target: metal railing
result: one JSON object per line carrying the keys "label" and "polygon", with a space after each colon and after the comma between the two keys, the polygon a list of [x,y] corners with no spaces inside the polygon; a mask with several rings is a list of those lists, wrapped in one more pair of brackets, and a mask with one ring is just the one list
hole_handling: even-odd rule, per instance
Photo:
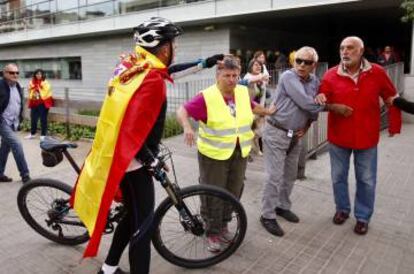
{"label": "metal railing", "polygon": [[[105,95],[106,91],[101,88],[61,88],[55,91],[56,96],[56,106],[50,110],[50,120],[83,125],[95,126],[97,121],[97,117],[78,114],[79,110],[91,109],[94,110],[99,110]],[[178,107],[189,100],[202,90],[214,83],[215,79],[200,79],[190,81],[178,82],[173,85],[169,84],[167,95],[168,106],[167,113],[173,116]],[[323,149],[327,143],[327,112],[320,113],[318,121],[312,124],[305,138],[305,142],[307,146],[308,157],[315,155]],[[384,68],[400,94],[403,94],[404,68],[404,63],[397,63]],[[317,75],[321,78],[327,69],[327,65],[323,64]],[[386,107],[382,113],[382,120],[386,122]],[[93,99],[85,100],[85,96]]]}

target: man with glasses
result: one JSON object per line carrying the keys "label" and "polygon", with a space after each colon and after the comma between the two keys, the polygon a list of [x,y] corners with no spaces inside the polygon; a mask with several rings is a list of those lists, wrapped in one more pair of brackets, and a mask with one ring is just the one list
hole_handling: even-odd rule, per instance
{"label": "man with glasses", "polygon": [[25,158],[22,145],[19,139],[16,135],[15,131],[17,131],[22,120],[23,102],[22,89],[18,81],[19,70],[16,64],[7,64],[3,69],[3,79],[0,80],[0,134],[1,138],[0,155],[0,182],[12,182],[12,178],[10,178],[4,174],[7,161],[10,150],[12,151],[14,157],[23,183],[27,183],[30,179],[28,167]]}
{"label": "man with glasses", "polygon": [[[392,102],[392,97],[396,95],[396,90],[386,73],[380,66],[369,62],[363,57],[364,49],[364,42],[358,37],[352,36],[344,39],[341,43],[339,52],[341,60],[340,64],[330,69],[323,77],[317,101],[321,103],[345,103],[354,110],[352,116],[345,118],[330,113],[328,119],[328,132],[329,150],[331,165],[331,173],[336,209],[333,219],[334,224],[341,225],[348,219],[351,209],[348,185],[348,175],[351,155],[353,154],[356,182],[356,190],[354,210],[354,215],[357,221],[353,231],[361,236],[368,232],[368,224],[374,210],[375,192],[377,177],[377,145],[379,140],[380,124],[380,97],[388,104]],[[401,112],[394,107],[390,107],[388,112],[389,118],[389,136],[399,133],[401,128]]]}
{"label": "man with glasses", "polygon": [[[263,136],[263,142],[265,173],[265,183],[263,191],[261,223],[268,232],[276,236],[283,236],[284,232],[276,220],[276,214],[290,222],[299,223],[299,218],[291,210],[291,204],[290,195],[297,176],[298,164],[301,147],[301,138],[306,132],[312,122],[316,120],[318,115],[325,107],[314,102],[319,86],[319,81],[313,73],[318,59],[318,55],[315,49],[310,47],[303,47],[295,52],[293,68],[285,72],[281,75],[273,101],[276,106],[277,111],[266,120]],[[329,109],[343,115],[351,114],[351,109],[342,105],[330,105]]]}

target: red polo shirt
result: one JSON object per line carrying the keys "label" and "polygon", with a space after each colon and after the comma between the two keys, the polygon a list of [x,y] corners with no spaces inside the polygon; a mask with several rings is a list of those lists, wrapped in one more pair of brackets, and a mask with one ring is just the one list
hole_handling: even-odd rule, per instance
{"label": "red polo shirt", "polygon": [[[396,95],[396,90],[385,71],[378,65],[369,63],[364,61],[365,65],[358,77],[357,83],[348,75],[343,71],[342,67],[338,66],[330,69],[323,77],[319,92],[325,94],[329,103],[338,103],[347,105],[353,108],[353,114],[346,118],[337,114],[330,112],[328,116],[328,141],[336,145],[347,148],[356,149],[367,149],[376,146],[379,140],[380,124],[380,105],[379,96],[385,101],[388,97]],[[400,133],[401,127],[401,113],[396,107],[391,107],[388,112],[389,126],[389,132],[392,134]]]}

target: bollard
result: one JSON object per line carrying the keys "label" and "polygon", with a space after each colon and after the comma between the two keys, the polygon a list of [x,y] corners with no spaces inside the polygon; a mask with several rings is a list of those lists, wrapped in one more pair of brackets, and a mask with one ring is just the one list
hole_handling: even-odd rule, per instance
{"label": "bollard", "polygon": [[66,130],[66,137],[68,140],[71,136],[70,131],[70,120],[69,103],[69,88],[67,87],[64,88],[65,100],[65,112]]}

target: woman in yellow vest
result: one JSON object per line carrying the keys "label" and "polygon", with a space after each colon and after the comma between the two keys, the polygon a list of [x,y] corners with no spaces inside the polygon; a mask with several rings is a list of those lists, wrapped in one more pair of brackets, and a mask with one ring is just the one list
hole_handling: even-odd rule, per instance
{"label": "woman in yellow vest", "polygon": [[31,110],[31,130],[30,135],[27,136],[26,139],[31,139],[35,137],[37,129],[37,124],[40,117],[41,124],[41,134],[40,139],[43,140],[47,133],[47,118],[49,109],[53,106],[53,101],[51,87],[49,83],[46,79],[46,76],[43,70],[37,69],[33,74],[33,76],[29,84],[29,89],[28,106]]}
{"label": "woman in yellow vest", "polygon": [[[268,115],[275,112],[274,105],[267,109],[251,101],[247,87],[237,85],[240,74],[240,65],[234,56],[226,56],[218,67],[216,77],[217,83],[204,90],[184,105],[180,107],[177,113],[178,120],[184,129],[185,142],[190,146],[195,144],[194,132],[189,121],[189,117],[199,122],[199,133],[197,142],[200,177],[200,183],[214,185],[226,189],[237,197],[241,196],[247,161],[254,135],[251,128],[255,114]],[[208,224],[207,238],[208,242],[208,251],[218,253],[233,236],[228,234],[227,224],[231,219],[231,211],[216,201],[202,201],[201,213]]]}

